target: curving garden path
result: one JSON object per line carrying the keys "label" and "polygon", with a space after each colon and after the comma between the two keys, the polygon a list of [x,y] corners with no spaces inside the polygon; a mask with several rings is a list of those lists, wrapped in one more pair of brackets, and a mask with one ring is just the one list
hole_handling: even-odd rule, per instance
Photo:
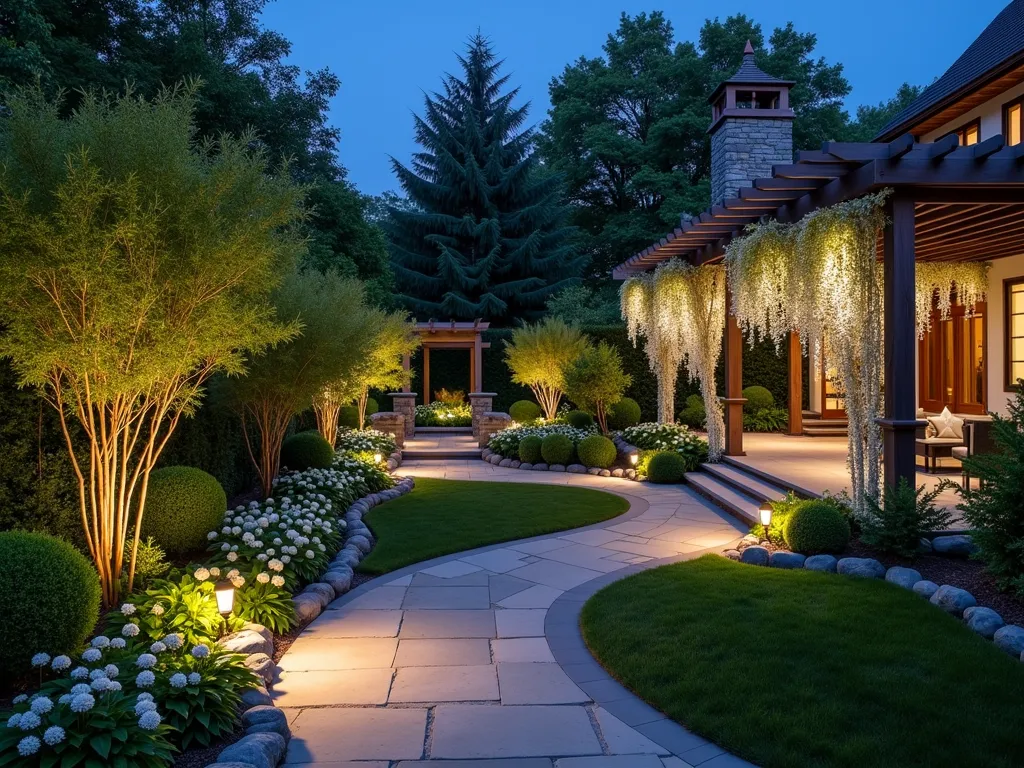
{"label": "curving garden path", "polygon": [[578,615],[584,601],[604,585],[643,569],[725,548],[746,532],[738,523],[682,486],[655,486],[611,478],[499,468],[479,460],[407,462],[403,474],[466,480],[548,483],[591,487],[624,496],[631,504],[626,514],[594,526],[471,550],[407,567],[365,583],[337,600],[303,631],[282,659],[272,696],[288,716],[293,735],[285,763],[341,768],[392,768],[436,764],[462,768],[731,768],[750,765],[693,734],[645,704],[613,680],[588,654],[578,630]]}

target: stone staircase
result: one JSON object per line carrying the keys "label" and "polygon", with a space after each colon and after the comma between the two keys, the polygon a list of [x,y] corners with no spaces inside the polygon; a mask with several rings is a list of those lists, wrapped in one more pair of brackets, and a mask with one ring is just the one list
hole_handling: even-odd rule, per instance
{"label": "stone staircase", "polygon": [[403,461],[416,460],[424,461],[463,460],[480,459],[481,450],[472,434],[472,427],[417,427],[414,436],[406,440],[402,453]]}
{"label": "stone staircase", "polygon": [[[753,525],[759,522],[758,508],[765,500],[777,500],[783,498],[789,489],[779,484],[776,480],[729,457],[725,457],[722,463],[715,464],[707,463],[703,464],[700,471],[686,473],[685,480],[692,489],[746,524]],[[806,492],[796,489],[797,496],[807,496]]]}
{"label": "stone staircase", "polygon": [[820,413],[806,410],[803,413],[803,427],[802,432],[804,436],[813,437],[846,437],[848,433],[848,422],[846,418],[837,419],[833,418],[826,419],[822,418]]}

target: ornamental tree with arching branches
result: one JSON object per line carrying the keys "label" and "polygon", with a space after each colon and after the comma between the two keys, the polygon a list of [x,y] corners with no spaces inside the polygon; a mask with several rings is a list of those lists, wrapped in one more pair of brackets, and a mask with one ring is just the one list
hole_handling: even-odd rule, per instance
{"label": "ornamental tree with arching branches", "polygon": [[506,341],[505,360],[512,374],[512,381],[530,388],[548,420],[554,420],[565,387],[563,372],[566,366],[575,360],[590,344],[588,338],[577,329],[556,318],[547,318],[537,324],[525,325],[514,330],[510,341]]}
{"label": "ornamental tree with arching branches", "polygon": [[131,591],[149,476],[181,417],[191,413],[201,399],[204,383],[216,372],[243,374],[245,355],[287,338],[292,330],[278,320],[268,297],[280,273],[296,260],[302,244],[289,232],[301,216],[302,191],[283,173],[269,173],[265,156],[251,150],[253,136],[194,143],[195,88],[191,86],[161,93],[154,101],[86,95],[68,119],[60,119],[60,104],[46,100],[37,90],[8,95],[9,116],[0,123],[0,303],[4,319],[0,355],[10,359],[22,386],[32,386],[57,410],[77,483],[86,546],[97,566],[105,605],[117,603],[128,529],[136,531],[128,550],[127,585]]}
{"label": "ornamental tree with arching branches", "polygon": [[392,263],[401,302],[418,315],[461,319],[537,317],[543,313],[546,299],[574,282],[584,264],[570,244],[571,229],[563,225],[567,211],[561,200],[560,177],[542,171],[533,152],[534,132],[520,129],[527,116],[528,105],[513,107],[518,88],[502,93],[509,76],[498,76],[500,65],[487,40],[478,34],[470,41],[466,57],[459,57],[463,77],[446,76],[442,92],[425,98],[425,116],[415,118],[415,136],[422,150],[414,155],[410,168],[392,159],[393,169],[413,205],[412,209],[389,208],[390,220],[384,225],[391,239]]}
{"label": "ornamental tree with arching branches", "polygon": [[594,414],[603,433],[607,433],[607,408],[622,399],[624,391],[632,384],[632,377],[623,371],[621,358],[617,350],[602,340],[598,345],[586,347],[573,361],[566,365],[563,372],[566,395],[578,406]]}

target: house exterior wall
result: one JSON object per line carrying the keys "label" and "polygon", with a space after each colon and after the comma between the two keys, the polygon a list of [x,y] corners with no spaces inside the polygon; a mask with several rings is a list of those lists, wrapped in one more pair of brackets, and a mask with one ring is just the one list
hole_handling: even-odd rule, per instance
{"label": "house exterior wall", "polygon": [[1008,415],[1007,405],[1013,393],[1005,391],[1005,308],[1004,279],[1024,277],[1024,244],[1022,244],[1022,255],[994,260],[989,275],[986,328],[987,338],[986,350],[988,410],[1003,415]]}
{"label": "house exterior wall", "polygon": [[716,205],[726,198],[735,196],[739,189],[752,186],[753,179],[771,177],[772,164],[791,164],[793,156],[792,119],[726,117],[711,138],[711,166],[712,200]]}
{"label": "house exterior wall", "polygon": [[939,128],[920,137],[921,142],[931,142],[938,139],[968,123],[980,117],[980,139],[984,140],[1001,133],[1003,129],[1003,117],[1002,108],[1005,103],[1019,96],[1024,95],[1024,83],[1020,83]]}

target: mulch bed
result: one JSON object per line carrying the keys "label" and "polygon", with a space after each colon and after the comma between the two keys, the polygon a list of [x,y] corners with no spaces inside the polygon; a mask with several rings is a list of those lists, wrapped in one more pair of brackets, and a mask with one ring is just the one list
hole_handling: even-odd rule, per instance
{"label": "mulch bed", "polygon": [[219,753],[225,748],[241,739],[245,734],[244,729],[239,725],[233,733],[218,741],[206,747],[193,747],[177,755],[171,768],[202,768],[216,763]]}

